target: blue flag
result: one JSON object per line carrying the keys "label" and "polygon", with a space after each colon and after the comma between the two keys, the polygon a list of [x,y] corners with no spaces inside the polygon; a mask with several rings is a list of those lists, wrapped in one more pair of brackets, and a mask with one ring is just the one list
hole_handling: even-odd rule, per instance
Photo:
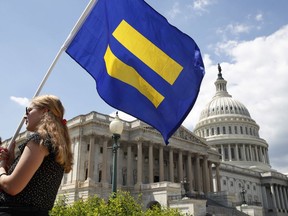
{"label": "blue flag", "polygon": [[152,8],[143,0],[99,0],[96,4],[68,47],[66,52],[89,73],[95,79],[97,91],[102,99],[114,108],[121,110],[149,124],[159,131],[167,144],[169,139],[182,123],[192,108],[197,98],[205,71],[200,51],[194,40],[168,23],[166,19]]}

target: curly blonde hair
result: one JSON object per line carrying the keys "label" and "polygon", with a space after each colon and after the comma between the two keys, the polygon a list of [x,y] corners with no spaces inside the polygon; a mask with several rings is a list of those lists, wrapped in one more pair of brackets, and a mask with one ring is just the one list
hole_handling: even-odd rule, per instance
{"label": "curly blonde hair", "polygon": [[51,138],[53,147],[56,151],[56,162],[63,166],[65,174],[71,171],[73,163],[73,158],[71,148],[71,142],[66,123],[67,122],[63,123],[63,118],[65,110],[59,98],[53,95],[41,95],[43,96],[38,96],[32,99],[31,104],[36,107],[46,109],[48,110],[44,115],[37,128],[37,132],[39,133],[42,138],[49,137]]}

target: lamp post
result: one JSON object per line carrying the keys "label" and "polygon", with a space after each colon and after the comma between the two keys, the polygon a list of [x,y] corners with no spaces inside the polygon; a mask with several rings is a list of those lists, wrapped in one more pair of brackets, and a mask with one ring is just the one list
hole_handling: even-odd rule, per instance
{"label": "lamp post", "polygon": [[112,187],[113,197],[116,197],[117,187],[117,152],[119,147],[118,143],[118,139],[119,140],[123,130],[123,124],[119,118],[118,113],[119,112],[116,112],[116,116],[113,121],[112,120],[109,126],[110,131],[113,135],[112,136],[113,141],[114,141],[112,146],[113,160],[113,165],[112,182]]}
{"label": "lamp post", "polygon": [[245,195],[246,191],[243,185],[241,193],[242,195],[242,200],[243,200],[242,204],[245,205],[247,204],[245,200]]}

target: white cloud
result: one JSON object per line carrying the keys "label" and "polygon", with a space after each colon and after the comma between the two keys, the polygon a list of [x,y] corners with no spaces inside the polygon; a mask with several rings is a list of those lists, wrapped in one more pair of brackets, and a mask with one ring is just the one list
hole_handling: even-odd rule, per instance
{"label": "white cloud", "polygon": [[[221,37],[221,41],[224,41],[224,43],[230,43],[229,46],[232,43],[231,38],[234,38],[236,41],[242,34],[246,34],[247,35],[252,30],[255,28],[254,26],[241,23],[231,23],[223,27],[221,27],[216,30],[216,34],[220,36]],[[219,42],[218,45],[220,44]],[[223,43],[222,46],[224,45]],[[226,44],[225,46],[227,46]]]}
{"label": "white cloud", "polygon": [[233,48],[237,47],[238,43],[237,41],[229,40],[230,41],[221,42],[217,43],[215,49],[215,53],[218,55],[223,54],[232,56],[231,55],[231,51],[232,53]]}
{"label": "white cloud", "polygon": [[[227,82],[227,89],[234,99],[238,100],[246,106],[252,117],[260,127],[260,137],[266,140],[269,145],[269,154],[272,167],[288,173],[288,164],[280,161],[276,158],[288,158],[287,141],[288,126],[287,128],[288,116],[286,113],[288,109],[288,98],[287,94],[288,90],[288,77],[287,73],[288,65],[288,60],[287,55],[288,45],[287,41],[288,35],[288,25],[268,36],[255,38],[255,40],[238,42],[239,41],[228,41],[227,44],[218,44],[218,49],[228,55],[234,61],[221,63],[223,77]],[[184,125],[190,129],[196,124],[199,119],[200,113],[215,94],[215,88],[214,83],[217,78],[217,62],[204,55],[204,61],[206,69],[206,74],[203,80],[200,92],[197,101],[188,118],[185,120]]]}
{"label": "white cloud", "polygon": [[226,34],[229,33],[234,35],[238,35],[244,33],[249,33],[252,27],[250,26],[249,25],[236,23],[237,24],[230,24],[225,27],[222,29],[218,29],[218,31],[217,32],[221,34],[221,33],[224,34],[222,33]]}
{"label": "white cloud", "polygon": [[258,30],[262,29],[262,25],[263,25],[264,18],[262,13],[259,13],[255,15],[254,18],[257,23],[256,24],[255,28]]}
{"label": "white cloud", "polygon": [[15,102],[20,105],[25,107],[29,105],[29,99],[25,97],[24,98],[20,97],[11,96],[10,99],[11,100]]}
{"label": "white cloud", "polygon": [[257,15],[256,13],[255,20],[258,21],[263,21],[263,14],[262,13],[258,13]]}
{"label": "white cloud", "polygon": [[211,0],[195,0],[193,3],[192,8],[195,10],[202,11],[206,11],[206,8],[214,2]]}
{"label": "white cloud", "polygon": [[181,10],[179,8],[179,3],[177,2],[175,2],[172,7],[172,9],[168,12],[168,16],[170,19],[174,19],[177,15],[181,13]]}

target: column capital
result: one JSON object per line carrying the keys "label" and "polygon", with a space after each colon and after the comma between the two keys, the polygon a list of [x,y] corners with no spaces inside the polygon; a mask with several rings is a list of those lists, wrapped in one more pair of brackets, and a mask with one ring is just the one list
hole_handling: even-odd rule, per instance
{"label": "column capital", "polygon": [[136,137],[135,140],[137,143],[141,142],[141,143],[145,140],[141,137]]}
{"label": "column capital", "polygon": [[220,166],[220,162],[213,162],[217,168],[218,167]]}

